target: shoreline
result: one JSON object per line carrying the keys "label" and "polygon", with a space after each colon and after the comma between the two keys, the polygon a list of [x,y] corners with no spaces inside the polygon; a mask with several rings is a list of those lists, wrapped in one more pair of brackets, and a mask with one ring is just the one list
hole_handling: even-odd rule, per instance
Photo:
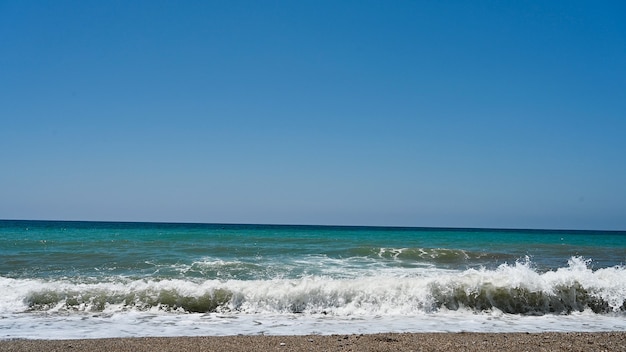
{"label": "shoreline", "polygon": [[194,352],[199,351],[251,352],[266,351],[449,351],[618,351],[626,351],[626,331],[617,332],[556,332],[534,333],[477,333],[471,332],[449,333],[389,333],[361,335],[304,335],[300,336],[256,335],[187,337],[146,337],[56,340],[38,340],[24,339],[0,340],[0,351],[22,352],[41,351],[111,351],[127,352],[178,351]]}

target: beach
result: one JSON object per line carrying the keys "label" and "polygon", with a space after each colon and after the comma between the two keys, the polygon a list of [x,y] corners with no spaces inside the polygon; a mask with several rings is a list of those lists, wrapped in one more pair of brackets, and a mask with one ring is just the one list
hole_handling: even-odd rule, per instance
{"label": "beach", "polygon": [[120,338],[100,339],[64,340],[8,340],[0,341],[0,351],[22,352],[37,351],[118,351],[122,352],[182,351],[190,352],[199,351],[295,351],[626,351],[626,332],[582,333],[571,332],[567,333],[552,333],[419,333],[355,335],[262,336],[181,337]]}

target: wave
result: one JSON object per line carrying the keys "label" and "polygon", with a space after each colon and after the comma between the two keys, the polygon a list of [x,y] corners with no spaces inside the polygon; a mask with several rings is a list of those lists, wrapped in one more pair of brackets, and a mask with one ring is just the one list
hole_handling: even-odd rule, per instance
{"label": "wave", "polygon": [[477,263],[483,263],[511,261],[515,261],[516,257],[510,254],[491,252],[474,251],[457,249],[439,248],[384,248],[360,247],[351,249],[348,253],[348,256],[363,257],[404,262],[406,264],[433,264],[439,266],[457,267],[464,264],[469,265],[473,265]]}
{"label": "wave", "polygon": [[462,271],[441,270],[419,271],[419,275],[384,275],[347,279],[318,276],[309,276],[296,279],[244,280],[210,280],[202,281],[111,278],[110,282],[78,283],[68,279],[50,281],[30,279],[0,278],[0,288],[6,298],[0,303],[0,313],[37,312],[115,312],[134,311],[191,312],[227,312],[237,314],[268,313],[277,314],[321,314],[339,316],[368,315],[406,315],[464,309],[476,312],[499,310],[505,313],[526,315],[569,314],[573,312],[592,311],[599,314],[626,314],[626,268],[619,266],[592,270],[590,261],[574,256],[565,268],[539,273],[529,260],[501,265],[494,269],[470,269]]}
{"label": "wave", "polygon": [[406,260],[427,260],[439,263],[448,263],[452,264],[474,260],[482,260],[486,259],[490,260],[503,259],[509,259],[513,256],[497,253],[491,253],[462,250],[441,248],[403,248],[399,249],[391,248],[381,248],[377,253],[379,257],[386,258],[390,258]]}

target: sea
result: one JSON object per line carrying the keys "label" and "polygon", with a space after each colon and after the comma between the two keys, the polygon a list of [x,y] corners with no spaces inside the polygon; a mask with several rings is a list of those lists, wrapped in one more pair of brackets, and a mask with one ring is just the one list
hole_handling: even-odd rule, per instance
{"label": "sea", "polygon": [[626,231],[594,231],[318,226],[43,221],[16,221],[0,220],[0,339],[50,339],[173,336],[356,334],[391,332],[475,332],[626,331]]}

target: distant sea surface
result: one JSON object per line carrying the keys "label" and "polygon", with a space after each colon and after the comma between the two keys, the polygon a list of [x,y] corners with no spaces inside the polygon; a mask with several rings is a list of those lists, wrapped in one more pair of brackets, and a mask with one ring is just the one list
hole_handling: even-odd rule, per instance
{"label": "distant sea surface", "polygon": [[626,331],[626,232],[366,227],[294,226],[90,222],[0,221],[0,339],[21,338],[76,338],[258,334],[324,334],[343,333],[473,331],[495,332],[582,331]]}

